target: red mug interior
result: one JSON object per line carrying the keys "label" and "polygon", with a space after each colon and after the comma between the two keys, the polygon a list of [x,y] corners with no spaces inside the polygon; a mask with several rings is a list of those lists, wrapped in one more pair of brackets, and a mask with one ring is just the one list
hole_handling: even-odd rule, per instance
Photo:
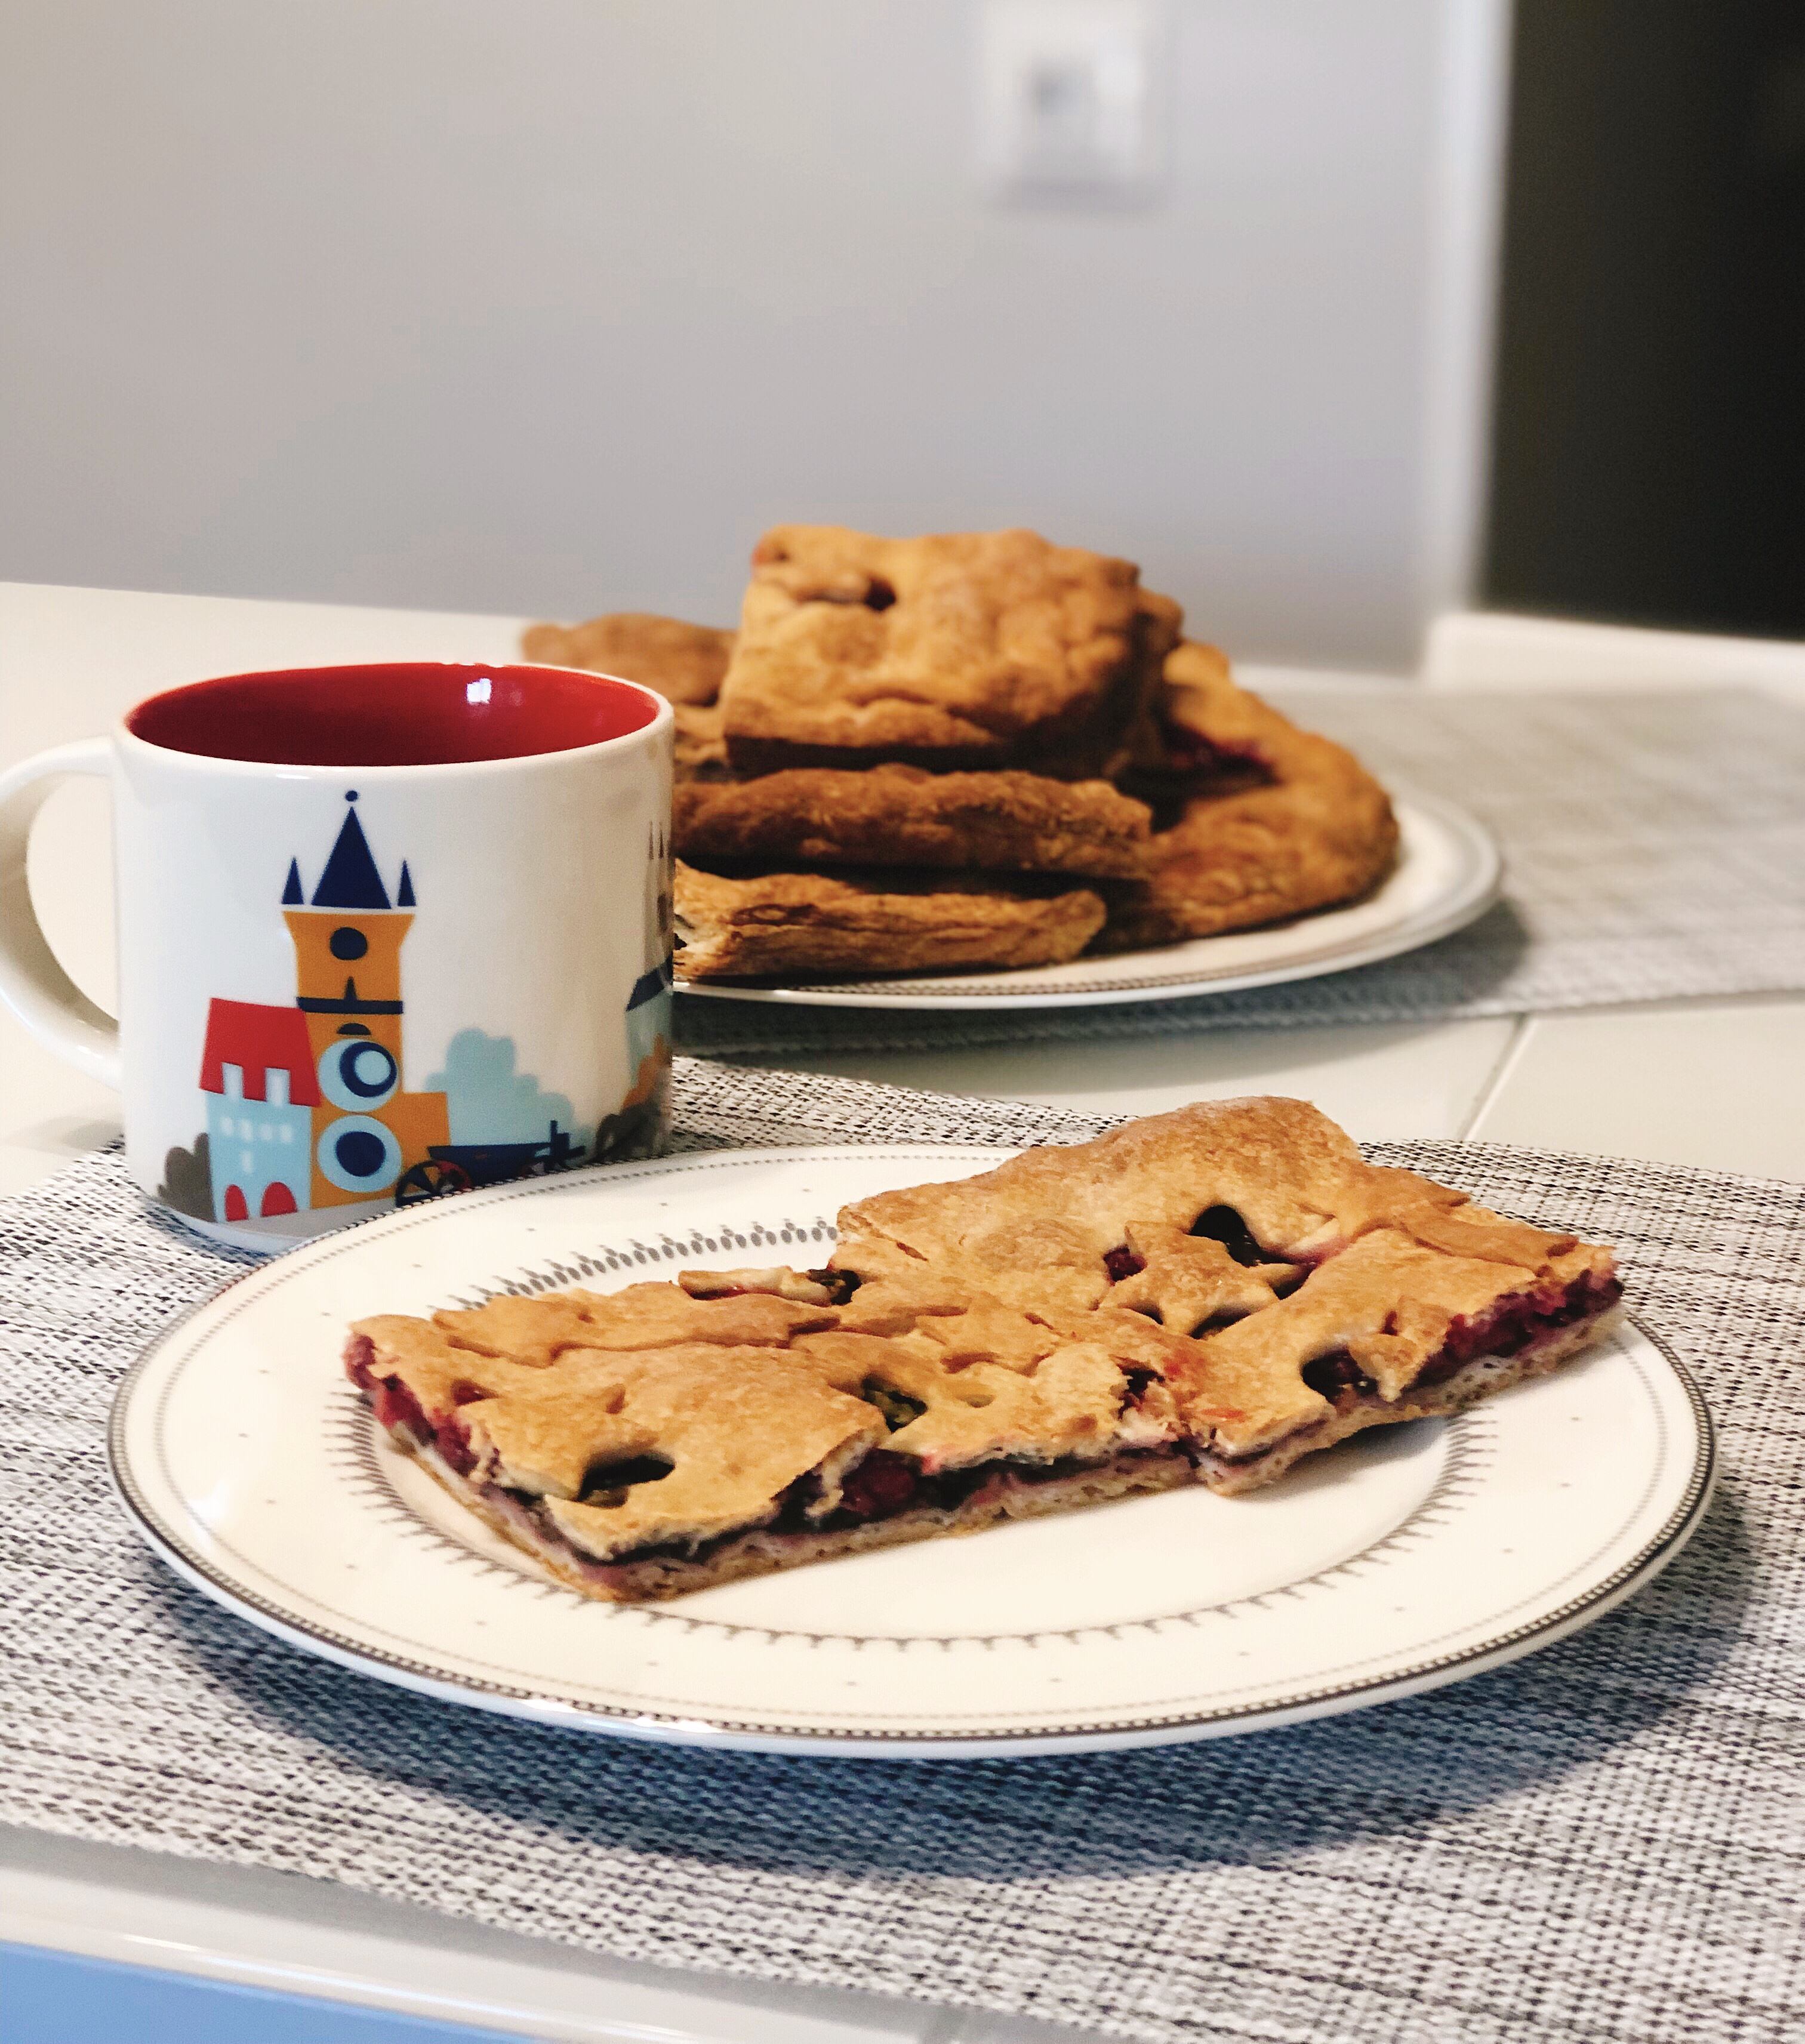
{"label": "red mug interior", "polygon": [[164,749],[219,759],[285,765],[357,767],[437,765],[514,759],[574,749],[633,734],[652,724],[659,713],[656,697],[618,680],[559,669],[476,663],[411,663],[307,668],[228,676],[184,686],[148,698],[128,713],[126,727],[137,739]]}

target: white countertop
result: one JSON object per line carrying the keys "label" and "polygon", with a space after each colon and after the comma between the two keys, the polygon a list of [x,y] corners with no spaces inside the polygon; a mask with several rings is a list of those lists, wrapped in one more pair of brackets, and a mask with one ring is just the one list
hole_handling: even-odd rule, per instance
{"label": "white countertop", "polygon": [[[1195,1097],[1268,1090],[1311,1097],[1360,1139],[1467,1136],[1805,1179],[1805,997],[1773,997],[1437,1024],[1206,1032],[1193,1037],[787,1060],[806,1068],[959,1093],[1018,1097],[1105,1112],[1149,1112]],[[548,2038],[837,2044],[887,2038],[967,2044],[1074,2034],[797,1990],[762,1991],[617,1964],[291,1877],[210,1868],[0,1828],[0,1934],[42,1946]],[[47,745],[91,734],[155,687],[248,667],[369,658],[506,659],[515,653],[520,620],[0,584],[0,766]],[[112,996],[110,849],[104,790],[91,782],[67,786],[43,812],[31,852],[33,891],[52,941],[74,977],[104,1007]],[[0,1014],[0,1193],[23,1188],[117,1132],[114,1097],[61,1065]]]}

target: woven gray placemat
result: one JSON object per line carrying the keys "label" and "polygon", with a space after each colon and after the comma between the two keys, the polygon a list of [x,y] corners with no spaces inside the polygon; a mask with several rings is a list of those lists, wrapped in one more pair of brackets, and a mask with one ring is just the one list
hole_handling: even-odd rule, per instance
{"label": "woven gray placemat", "polygon": [[[1434,1172],[1508,1209],[1617,1241],[1626,1254],[1634,1304],[1696,1373],[1722,1429],[1723,1484],[1703,1527],[1667,1573],[1580,1636],[1444,1692],[1309,1726],[1203,1745],[1071,1759],[940,1765],[710,1755],[537,1729],[409,1696],[290,1650],[212,1608],[140,1548],[107,1486],[102,1427],[116,1380],[163,1320],[229,1278],[239,1263],[148,1215],[114,1156],[92,1157],[0,1211],[0,1819],[117,1844],[310,1874],[625,1958],[1060,2020],[1123,2038],[1374,2044],[1779,2044],[1805,2031],[1805,1189],[1712,1174],[1441,1142],[1380,1146],[1375,1155]],[[1080,1139],[1098,1125],[1065,1114],[779,1074],[679,1066],[685,1143],[933,1137],[1024,1143]]]}
{"label": "woven gray placemat", "polygon": [[1291,985],[1233,994],[1085,1009],[944,1013],[794,1008],[690,997],[676,1002],[679,1046],[702,1055],[752,1057],[1185,1033],[1213,1028],[1415,1021],[1805,989],[1805,712],[1746,694],[1445,695],[1324,688],[1282,699],[1290,713],[1350,745],[1388,784],[1440,795],[1467,809],[1491,828],[1506,855],[1505,900],[1465,931],[1395,960]]}

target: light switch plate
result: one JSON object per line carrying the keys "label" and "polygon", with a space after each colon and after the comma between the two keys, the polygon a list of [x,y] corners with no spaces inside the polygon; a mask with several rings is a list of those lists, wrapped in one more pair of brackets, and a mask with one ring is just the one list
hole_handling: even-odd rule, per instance
{"label": "light switch plate", "polygon": [[1145,202],[1157,192],[1165,163],[1164,56],[1168,25],[1164,0],[982,0],[978,15],[977,86],[978,158],[981,179],[990,195],[1002,201],[1080,205]]}

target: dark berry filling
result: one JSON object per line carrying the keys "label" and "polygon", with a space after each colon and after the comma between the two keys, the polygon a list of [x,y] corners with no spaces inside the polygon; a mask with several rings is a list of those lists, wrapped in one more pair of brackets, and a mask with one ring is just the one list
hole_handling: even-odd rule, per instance
{"label": "dark berry filling", "polygon": [[[476,1488],[521,1529],[559,1549],[565,1562],[598,1582],[608,1582],[615,1572],[653,1560],[701,1562],[747,1534],[797,1536],[844,1531],[925,1507],[951,1512],[987,1489],[1039,1485],[1086,1473],[1127,1469],[1187,1458],[1183,1449],[1173,1446],[1122,1450],[1102,1462],[1068,1458],[1041,1464],[1001,1458],[929,1475],[914,1458],[875,1449],[848,1475],[836,1510],[819,1519],[808,1515],[820,1496],[820,1479],[813,1472],[795,1481],[778,1497],[776,1517],[764,1527],[733,1531],[701,1543],[671,1542],[640,1548],[608,1562],[597,1562],[571,1545],[546,1512],[544,1500],[497,1484],[481,1483]],[[370,1398],[379,1424],[404,1427],[423,1444],[433,1447],[456,1474],[468,1477],[475,1463],[462,1427],[448,1417],[435,1426],[400,1379],[375,1374],[373,1346],[368,1337],[355,1337],[345,1350],[347,1372]],[[650,1456],[597,1466],[586,1477],[581,1501],[595,1504],[618,1503],[632,1485],[660,1480],[673,1466],[661,1458]],[[1135,1366],[1129,1370],[1129,1403],[1139,1398],[1157,1374]],[[903,1407],[916,1403],[891,1393]]]}
{"label": "dark berry filling", "polygon": [[1263,1250],[1238,1210],[1222,1204],[1207,1208],[1198,1218],[1189,1231],[1193,1236],[1210,1239],[1220,1243],[1234,1262],[1245,1268],[1276,1260]]}
{"label": "dark berry filling", "polygon": [[[385,1429],[403,1427],[422,1442],[433,1445],[448,1466],[460,1475],[468,1475],[475,1465],[465,1427],[449,1414],[436,1424],[429,1420],[410,1390],[396,1377],[378,1377],[374,1372],[374,1346],[367,1336],[354,1337],[345,1354],[348,1374],[369,1397],[378,1421]],[[452,1393],[455,1399],[459,1391],[475,1388],[460,1384]]]}
{"label": "dark berry filling", "polygon": [[1344,1348],[1315,1358],[1303,1366],[1301,1374],[1304,1383],[1341,1410],[1344,1401],[1351,1404],[1357,1398],[1372,1397],[1378,1391],[1376,1383],[1361,1370],[1350,1354]]}
{"label": "dark berry filling", "polygon": [[1125,1244],[1106,1252],[1103,1259],[1111,1284],[1121,1282],[1145,1269],[1145,1259]]}
{"label": "dark berry filling", "polygon": [[1548,1285],[1502,1300],[1483,1314],[1474,1317],[1458,1316],[1451,1322],[1442,1348],[1414,1381],[1418,1385],[1431,1385],[1443,1381],[1480,1354],[1514,1355],[1547,1335],[1608,1310],[1622,1297],[1623,1287],[1618,1278],[1588,1273],[1569,1285]]}
{"label": "dark berry filling", "polygon": [[625,1501],[626,1490],[637,1485],[659,1481],[671,1474],[675,1465],[661,1456],[645,1455],[598,1462],[587,1472],[579,1496],[581,1503],[600,1505],[615,1505]]}
{"label": "dark berry filling", "polygon": [[872,1450],[849,1476],[843,1487],[840,1511],[833,1516],[860,1522],[894,1516],[913,1501],[920,1487],[919,1466],[909,1458],[879,1449]]}
{"label": "dark berry filling", "polygon": [[829,1303],[837,1307],[845,1305],[863,1282],[860,1276],[852,1271],[824,1268],[808,1270],[803,1274],[822,1286],[829,1293]]}
{"label": "dark berry filling", "polygon": [[1069,1458],[1042,1464],[1001,1458],[933,1473],[926,1473],[914,1458],[881,1449],[873,1450],[846,1479],[837,1508],[823,1518],[809,1519],[806,1508],[818,1494],[818,1483],[813,1476],[802,1479],[786,1493],[773,1531],[781,1533],[832,1531],[891,1518],[910,1509],[922,1508],[952,1511],[992,1485],[1032,1487],[1106,1467],[1113,1470],[1172,1457],[1176,1449],[1153,1448],[1121,1451],[1103,1464]]}
{"label": "dark berry filling", "polygon": [[1271,770],[1256,748],[1219,743],[1188,728],[1167,721],[1162,727],[1161,739],[1167,757],[1167,770],[1192,774],[1208,771],[1226,780],[1256,785],[1271,780]]}
{"label": "dark berry filling", "polygon": [[926,1411],[926,1404],[894,1389],[875,1377],[868,1377],[862,1385],[860,1395],[882,1413],[890,1430],[894,1432],[912,1423]]}
{"label": "dark berry filling", "polygon": [[[1568,1285],[1548,1284],[1502,1299],[1482,1315],[1453,1318],[1442,1345],[1413,1379],[1403,1396],[1437,1386],[1480,1356],[1511,1358],[1571,1325],[1602,1316],[1622,1297],[1623,1286],[1617,1278],[1588,1273]],[[1378,1387],[1344,1348],[1310,1359],[1299,1373],[1307,1385],[1343,1412],[1358,1403],[1378,1399]]]}

